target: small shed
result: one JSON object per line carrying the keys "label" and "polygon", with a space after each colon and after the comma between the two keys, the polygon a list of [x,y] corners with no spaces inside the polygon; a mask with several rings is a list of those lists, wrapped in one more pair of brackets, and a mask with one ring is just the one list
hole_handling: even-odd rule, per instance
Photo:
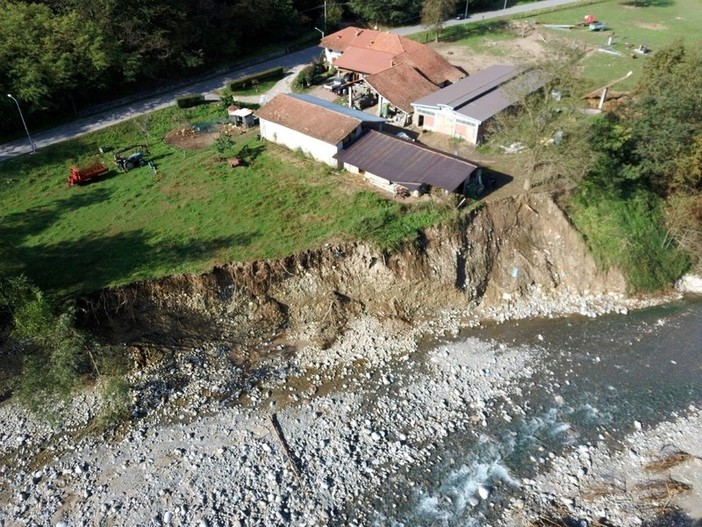
{"label": "small shed", "polygon": [[255,125],[255,117],[253,111],[250,109],[244,108],[240,108],[236,106],[230,106],[228,109],[229,121],[233,124],[238,127],[242,127],[247,128]]}

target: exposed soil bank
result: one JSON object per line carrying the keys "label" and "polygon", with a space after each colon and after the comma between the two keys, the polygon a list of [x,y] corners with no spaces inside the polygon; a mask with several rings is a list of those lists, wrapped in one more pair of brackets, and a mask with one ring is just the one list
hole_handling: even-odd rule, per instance
{"label": "exposed soil bank", "polygon": [[[414,492],[409,470],[433,460],[437,440],[461,430],[477,429],[505,415],[490,412],[490,401],[510,398],[540,365],[531,349],[510,349],[474,339],[423,353],[416,344],[422,337],[457,332],[461,326],[481,321],[576,313],[591,315],[643,305],[644,301],[626,298],[623,278],[618,273],[598,271],[579,235],[549,196],[537,195],[486,205],[456,227],[429,231],[417,245],[388,257],[363,244],[336,244],[277,261],[227,265],[202,276],[182,276],[105,291],[84,300],[86,318],[98,324],[108,339],[129,344],[138,365],[131,377],[134,419],[118,434],[84,434],[105,402],[92,390],[75,400],[64,427],[47,426],[8,402],[0,406],[0,459],[0,525],[347,525],[384,525],[371,506],[377,488],[389,489],[396,498]],[[503,525],[535,520],[518,512],[552,499],[547,487],[538,485],[508,508],[517,514]],[[582,508],[569,511],[591,517],[598,511]]]}
{"label": "exposed soil bank", "polygon": [[285,332],[293,340],[328,346],[352,319],[361,316],[417,321],[447,309],[473,319],[495,318],[499,320],[578,313],[592,315],[637,305],[637,300],[625,298],[625,281],[619,272],[599,270],[581,238],[549,194],[535,194],[488,204],[453,226],[428,230],[413,246],[387,256],[365,243],[337,243],[278,260],[224,265],[203,276],[183,275],[106,290],[83,300],[87,319],[101,328],[110,340],[140,346],[182,343],[202,339],[224,341],[240,349]]}

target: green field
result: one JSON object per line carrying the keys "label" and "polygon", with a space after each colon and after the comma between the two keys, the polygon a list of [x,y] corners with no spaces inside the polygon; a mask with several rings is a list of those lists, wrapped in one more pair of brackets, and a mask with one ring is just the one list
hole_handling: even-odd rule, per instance
{"label": "green field", "polygon": [[[539,15],[537,19],[540,23],[557,24],[573,24],[583,20],[585,16],[590,14],[607,25],[607,30],[602,32],[591,32],[585,29],[575,29],[568,31],[544,30],[552,35],[556,35],[588,46],[588,57],[584,58],[582,76],[585,83],[584,88],[594,89],[615,79],[623,77],[629,70],[635,73],[630,79],[617,85],[616,89],[628,89],[634,86],[648,57],[633,53],[633,49],[644,43],[654,52],[668,45],[677,38],[686,38],[691,45],[702,37],[702,6],[698,0],[638,0],[638,7],[634,7],[634,1],[610,0],[589,5],[585,5]],[[607,46],[608,36],[613,36],[613,48],[624,56],[616,56],[597,51],[597,48]],[[632,53],[638,58],[633,60]]]}
{"label": "green field", "polygon": [[[588,50],[583,60],[581,73],[583,94],[626,75],[630,71],[635,72],[629,79],[617,85],[616,89],[623,90],[633,88],[648,57],[635,54],[637,58],[632,58],[634,48],[645,43],[654,52],[678,38],[685,38],[692,44],[702,39],[702,4],[697,0],[641,0],[635,1],[607,0],[592,2],[582,2],[576,6],[521,15],[518,20],[537,23],[538,31],[548,40],[557,39]],[[512,31],[504,21],[490,20],[449,27],[444,29],[441,40],[455,43],[467,47],[476,53],[493,55],[497,61],[506,56],[499,43],[520,38],[519,31]],[[583,26],[570,30],[545,29],[541,24],[576,24],[584,20],[585,15],[593,15],[608,26],[603,32],[592,32]],[[609,36],[613,36],[612,48],[623,55],[618,56],[597,51],[598,48],[607,46]],[[433,36],[422,32],[412,37],[419,41],[432,40]]]}
{"label": "green field", "polygon": [[[170,130],[223,117],[224,112],[213,105],[184,110],[173,107],[75,140],[46,148],[33,156],[25,156],[0,164],[0,274],[13,275],[23,273],[42,287],[64,295],[182,272],[204,272],[223,262],[280,257],[319,245],[329,239],[367,239],[389,249],[416,235],[418,229],[437,222],[450,213],[435,203],[406,207],[349,183],[346,176],[293,152],[257,141],[255,132],[235,137],[235,146],[225,155],[234,155],[246,146],[249,166],[233,169],[220,160],[213,147],[187,151],[165,144],[161,138]],[[159,166],[156,175],[146,166],[124,173],[116,171],[111,154],[97,155],[99,145],[117,148],[149,142],[151,159]],[[101,180],[82,186],[67,187],[66,180],[70,165],[84,166],[101,159],[112,171]]]}

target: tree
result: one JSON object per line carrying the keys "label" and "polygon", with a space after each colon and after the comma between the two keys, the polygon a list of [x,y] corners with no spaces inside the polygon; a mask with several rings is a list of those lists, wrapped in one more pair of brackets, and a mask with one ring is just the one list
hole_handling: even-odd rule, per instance
{"label": "tree", "polygon": [[102,38],[93,21],[84,19],[74,12],[55,15],[47,5],[0,0],[3,15],[0,19],[0,86],[4,93],[10,92],[29,105],[28,112],[42,107],[55,108],[65,105],[67,95],[96,85],[101,74],[108,66],[108,58],[104,50]]}
{"label": "tree", "polygon": [[681,40],[677,41],[653,55],[647,63],[641,80],[636,89],[634,101],[624,116],[633,132],[638,163],[637,168],[641,176],[663,194],[670,188],[676,173],[676,164],[689,153],[695,142],[695,137],[702,133],[702,78],[699,74],[702,69],[702,52],[697,48],[686,48]]}
{"label": "tree", "polygon": [[342,19],[343,13],[343,7],[341,3],[336,0],[328,0],[326,3],[326,10],[325,31],[329,31],[330,29],[338,27]]}
{"label": "tree", "polygon": [[456,8],[456,0],[425,0],[422,10],[422,25],[433,30],[435,34],[435,41],[438,42],[444,23],[454,12]]}
{"label": "tree", "polygon": [[[509,110],[501,112],[495,117],[490,142],[497,145],[519,145],[521,151],[515,158],[515,170],[525,178],[525,189],[529,190],[532,186],[563,179],[578,183],[585,176],[595,158],[590,145],[588,129],[590,125],[577,110],[576,82],[574,74],[579,54],[568,48],[554,48],[552,58],[527,69],[520,75],[501,88],[506,96],[515,102]],[[536,85],[544,86],[534,91]]]}
{"label": "tree", "polygon": [[218,154],[220,159],[224,158],[226,152],[231,149],[234,145],[234,141],[229,135],[225,133],[221,133],[214,142],[214,147]]}
{"label": "tree", "polygon": [[408,23],[418,19],[420,15],[422,7],[422,0],[352,0],[349,2],[351,11],[371,26],[382,25],[394,26]]}

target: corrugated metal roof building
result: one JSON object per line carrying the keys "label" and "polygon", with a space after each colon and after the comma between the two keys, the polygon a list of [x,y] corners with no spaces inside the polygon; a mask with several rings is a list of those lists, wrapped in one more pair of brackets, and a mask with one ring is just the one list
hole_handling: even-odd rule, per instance
{"label": "corrugated metal roof building", "polygon": [[512,105],[522,96],[537,90],[545,84],[544,76],[535,71],[509,65],[496,65],[487,68],[438,91],[414,101],[412,105],[415,111],[415,123],[423,129],[434,131],[461,138],[474,144],[478,143],[484,129],[484,124],[497,114]]}
{"label": "corrugated metal roof building", "polygon": [[389,192],[396,193],[399,187],[421,193],[432,187],[437,187],[447,191],[465,194],[466,188],[472,177],[480,186],[480,170],[477,165],[465,159],[413,142],[408,141],[385,133],[370,131],[345,149],[337,153],[334,157],[343,163],[343,167],[352,172],[362,174],[373,184]]}

